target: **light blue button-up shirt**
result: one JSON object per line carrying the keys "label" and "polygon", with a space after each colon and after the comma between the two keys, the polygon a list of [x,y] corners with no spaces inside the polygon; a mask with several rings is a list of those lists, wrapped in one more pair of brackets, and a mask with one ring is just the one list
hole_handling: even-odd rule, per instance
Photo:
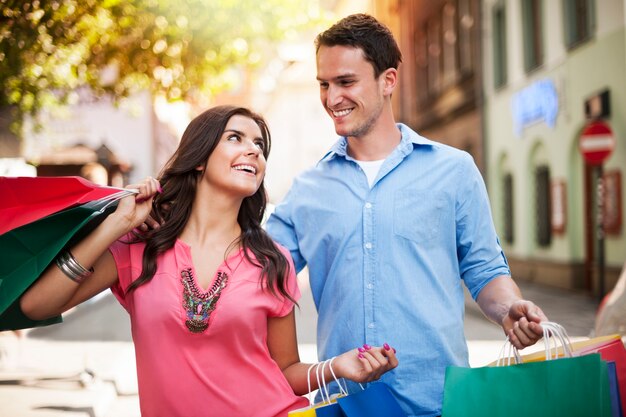
{"label": "light blue button-up shirt", "polygon": [[457,149],[423,138],[404,125],[398,124],[403,135],[400,144],[385,160],[371,189],[364,173],[354,159],[347,155],[347,138],[341,138],[318,164],[298,177],[282,203],[278,205],[266,225],[271,236],[290,250],[298,271],[308,265],[311,290],[319,314],[317,334],[319,359],[326,359],[367,343],[378,347],[386,342],[397,349],[400,366],[383,376],[410,415],[433,416],[441,413],[445,368],[450,365],[468,366],[468,355],[464,329],[464,299],[462,279],[474,298],[492,278],[511,274],[495,232],[484,182],[470,155]]}

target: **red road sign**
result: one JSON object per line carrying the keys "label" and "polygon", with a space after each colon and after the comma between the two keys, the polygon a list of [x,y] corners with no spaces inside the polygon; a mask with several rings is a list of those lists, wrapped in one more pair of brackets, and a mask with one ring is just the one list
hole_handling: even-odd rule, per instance
{"label": "red road sign", "polygon": [[608,123],[599,120],[588,123],[582,131],[579,141],[579,150],[588,164],[595,165],[601,165],[611,154],[615,146],[615,139],[612,131]]}

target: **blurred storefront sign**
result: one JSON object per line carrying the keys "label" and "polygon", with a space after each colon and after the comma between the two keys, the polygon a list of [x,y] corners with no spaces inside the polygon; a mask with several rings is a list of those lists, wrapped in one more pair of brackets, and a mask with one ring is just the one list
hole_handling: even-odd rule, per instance
{"label": "blurred storefront sign", "polygon": [[544,121],[549,127],[554,128],[559,109],[559,97],[554,82],[549,79],[544,79],[533,83],[512,96],[512,104],[511,102],[515,134],[519,137],[524,129],[529,125]]}
{"label": "blurred storefront sign", "polygon": [[604,173],[603,180],[604,191],[603,216],[603,222],[604,230],[607,235],[620,235],[622,228],[622,192],[621,171],[618,169],[614,169]]}
{"label": "blurred storefront sign", "polygon": [[564,234],[566,229],[567,213],[566,184],[564,180],[560,179],[556,179],[551,182],[551,226],[553,234]]}

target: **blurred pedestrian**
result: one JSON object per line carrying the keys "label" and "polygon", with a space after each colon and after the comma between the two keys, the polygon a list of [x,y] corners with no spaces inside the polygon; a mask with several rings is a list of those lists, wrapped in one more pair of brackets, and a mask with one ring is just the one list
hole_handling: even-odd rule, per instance
{"label": "blurred pedestrian", "polygon": [[[288,411],[306,406],[309,402],[299,395],[308,393],[307,376],[310,366],[299,361],[295,329],[294,305],[299,296],[294,267],[287,251],[273,242],[260,226],[267,200],[263,182],[270,145],[270,133],[264,120],[244,107],[220,106],[206,111],[192,121],[183,135],[180,145],[166,166],[159,180],[151,178],[130,187],[139,189],[139,195],[122,199],[114,213],[110,215],[90,234],[69,250],[63,252],[21,299],[21,307],[29,317],[39,319],[59,314],[109,287],[130,315],[136,354],[140,404],[143,416],[286,416]],[[374,380],[398,364],[392,347],[386,346],[351,348],[335,357],[333,364],[337,375],[361,382]],[[137,230],[150,216],[161,225],[142,233]],[[331,380],[330,370],[326,367],[324,379]],[[317,381],[313,378],[312,390],[317,388]]]}
{"label": "blurred pedestrian", "polygon": [[615,286],[611,292],[605,296],[597,311],[595,322],[595,335],[600,336],[614,334],[619,334],[626,340],[626,263],[624,263],[621,273]]}
{"label": "blurred pedestrian", "polygon": [[389,29],[372,17],[364,14],[354,14],[343,19],[316,37],[317,77],[322,105],[329,115],[340,138],[316,166],[297,177],[282,204],[278,204],[265,226],[271,236],[290,250],[298,272],[308,264],[310,285],[318,313],[318,354],[320,358],[329,358],[348,348],[355,341],[376,345],[393,339],[403,365],[383,377],[411,416],[435,416],[441,413],[445,367],[450,365],[469,366],[467,346],[464,334],[464,302],[462,280],[487,317],[501,326],[514,345],[520,349],[533,344],[543,335],[539,322],[547,318],[534,303],[523,299],[513,279],[495,232],[484,182],[470,154],[422,137],[405,125],[394,121],[391,98],[397,84],[401,53]]}

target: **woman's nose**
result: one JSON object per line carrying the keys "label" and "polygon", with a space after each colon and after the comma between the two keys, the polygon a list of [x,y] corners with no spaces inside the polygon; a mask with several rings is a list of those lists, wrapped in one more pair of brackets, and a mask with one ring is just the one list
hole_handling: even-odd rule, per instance
{"label": "woman's nose", "polygon": [[246,155],[257,156],[261,153],[261,150],[257,144],[253,142],[247,142],[247,147],[246,145],[245,153]]}

